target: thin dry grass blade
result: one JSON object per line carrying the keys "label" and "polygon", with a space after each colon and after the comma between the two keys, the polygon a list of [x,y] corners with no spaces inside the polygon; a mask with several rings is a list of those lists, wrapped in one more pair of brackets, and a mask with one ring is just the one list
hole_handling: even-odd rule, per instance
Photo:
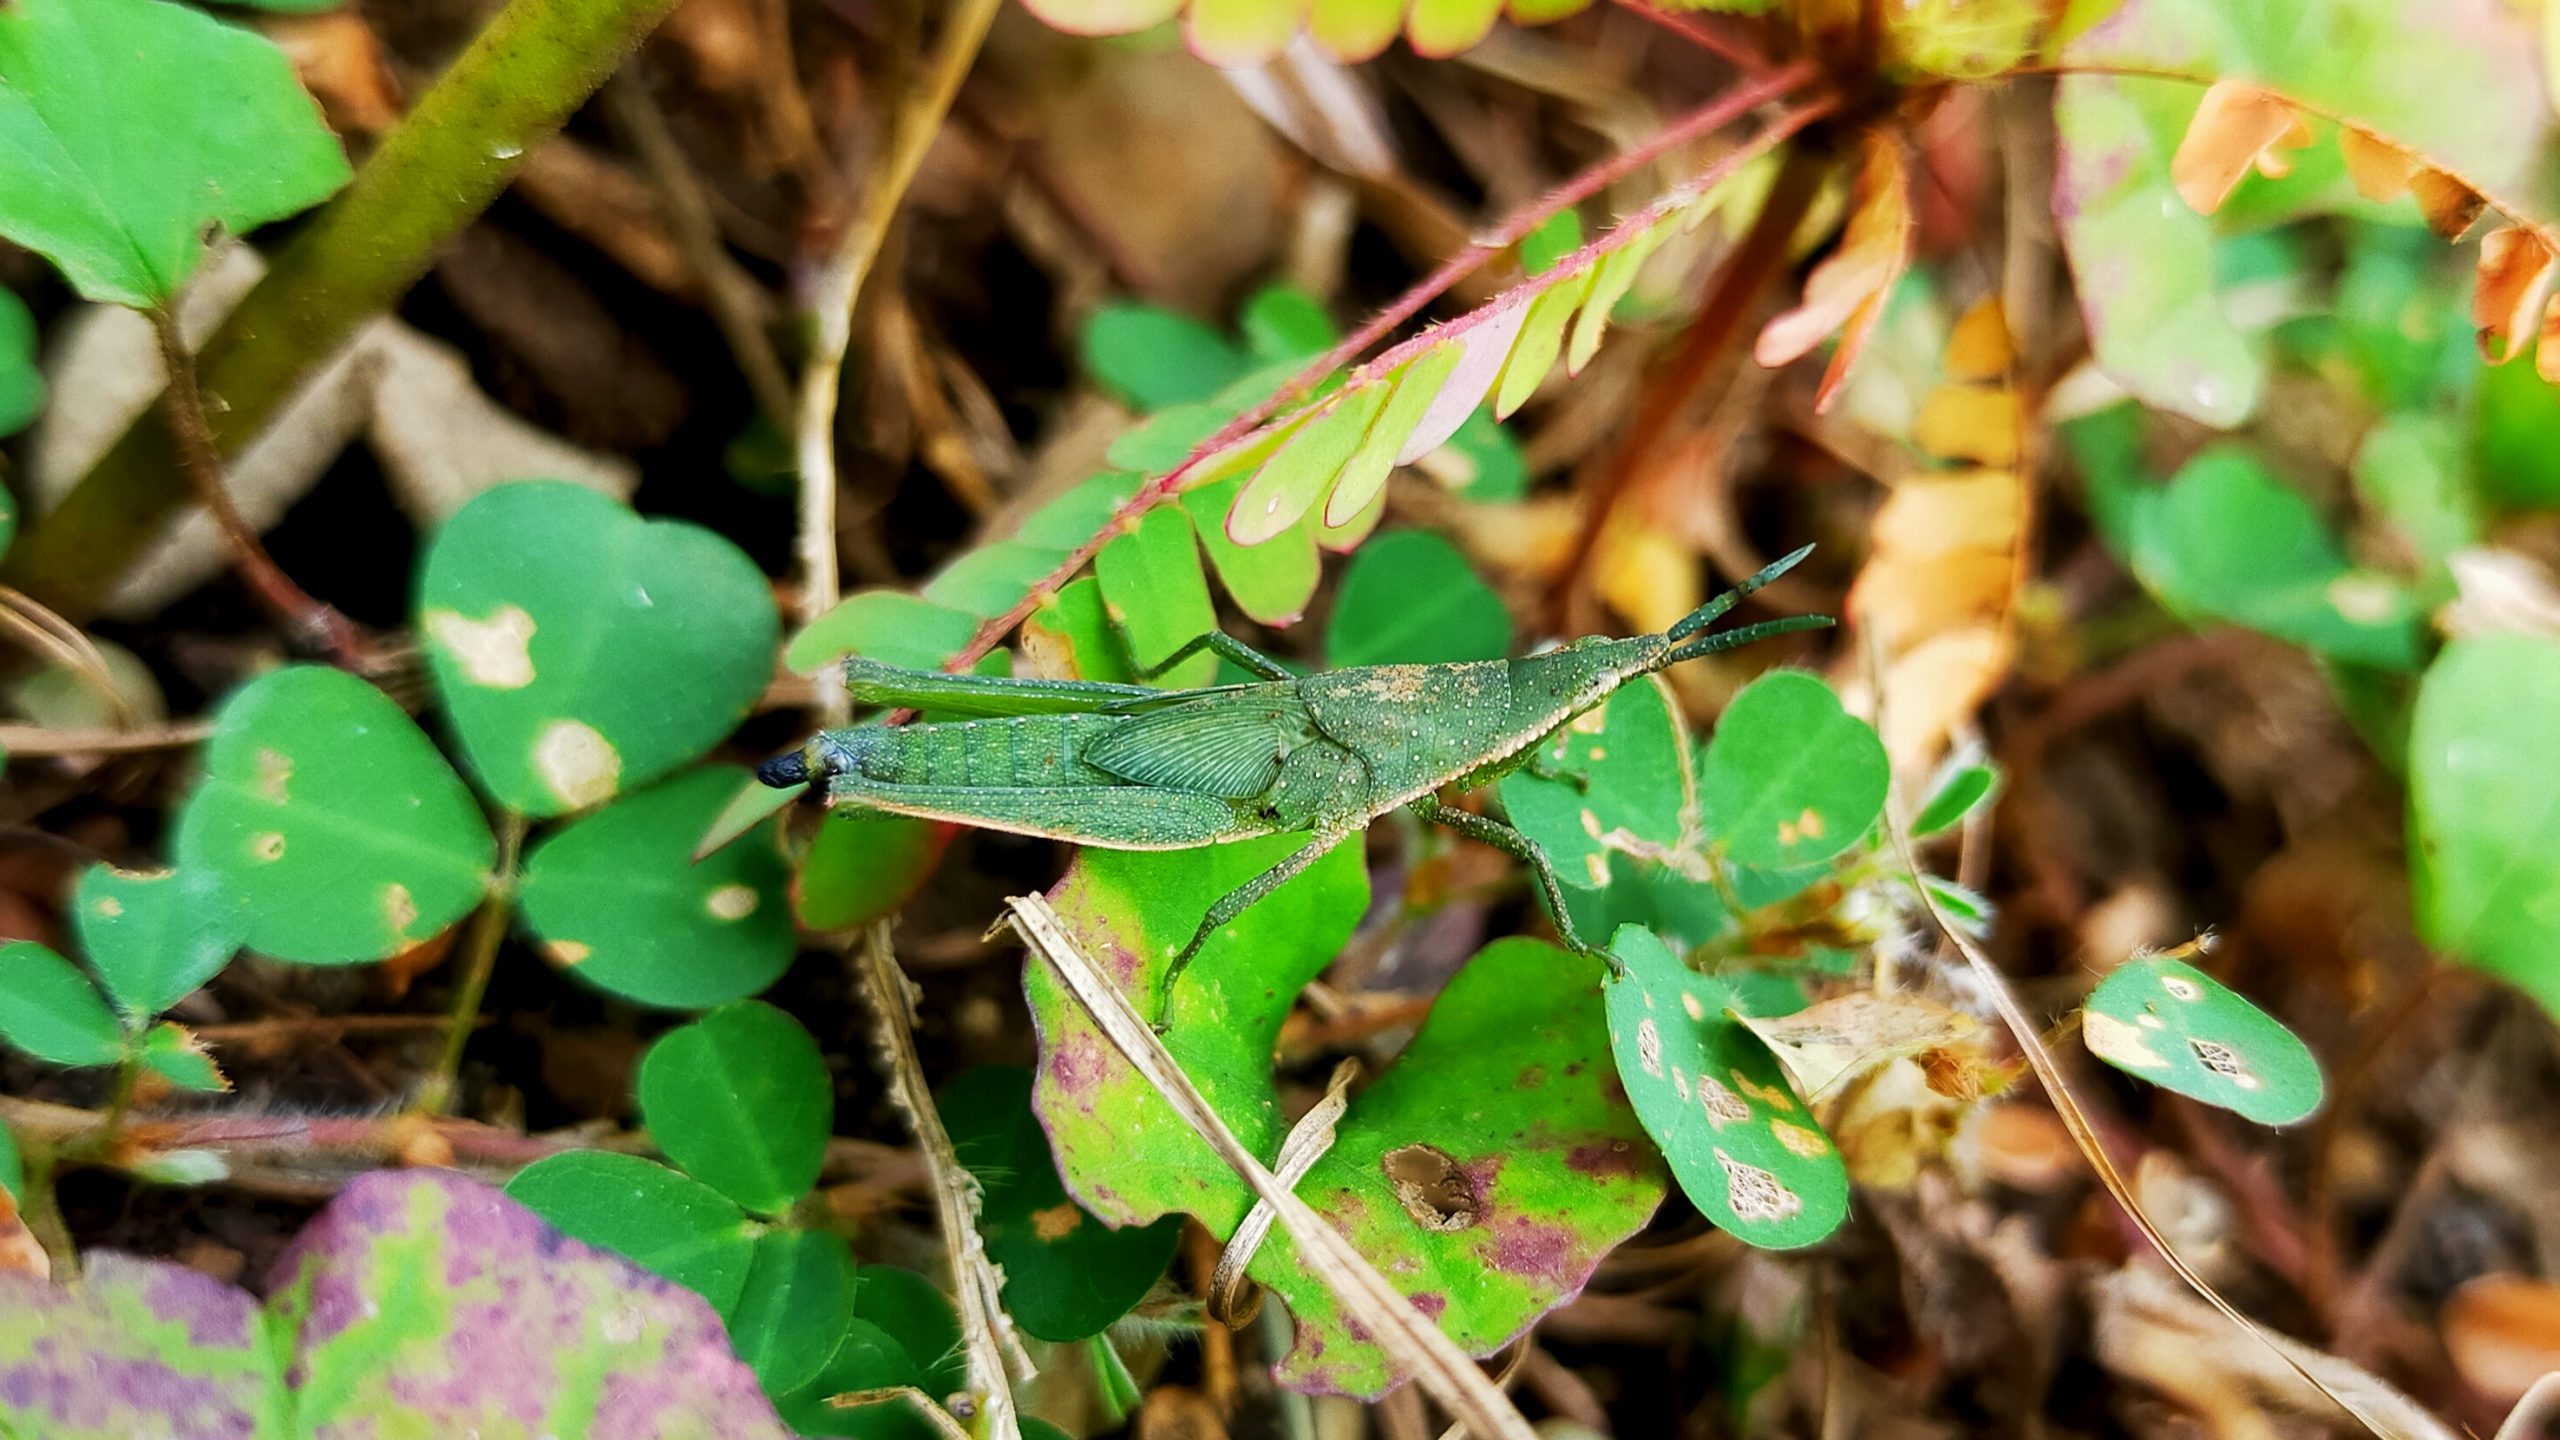
{"label": "thin dry grass blade", "polygon": [[1497,1386],[1434,1324],[1422,1316],[1334,1228],[1283,1185],[1259,1159],[1243,1147],[1111,979],[1086,956],[1042,895],[1009,899],[1009,921],[1034,952],[1050,964],[1073,995],[1135,1069],[1264,1203],[1272,1206],[1309,1267],[1399,1368],[1409,1373],[1479,1440],[1537,1440],[1533,1429]]}

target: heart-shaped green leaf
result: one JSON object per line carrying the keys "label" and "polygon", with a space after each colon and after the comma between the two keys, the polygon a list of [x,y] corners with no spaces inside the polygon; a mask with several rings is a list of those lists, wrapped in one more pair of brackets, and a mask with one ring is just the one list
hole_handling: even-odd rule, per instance
{"label": "heart-shaped green leaf", "polygon": [[[1598,962],[1521,939],[1492,945],[1458,973],[1395,1068],[1352,1102],[1332,1148],[1298,1189],[1472,1353],[1489,1353],[1580,1287],[1599,1258],[1652,1214],[1665,1184],[1610,1079],[1597,1001]],[[1175,993],[1168,1047],[1246,1146],[1271,1156],[1286,1125],[1270,1071],[1274,1043],[1298,991],[1334,957],[1366,905],[1356,847],[1344,846],[1251,909],[1207,945]],[[1108,1045],[1043,966],[1026,979],[1043,1046],[1034,1098],[1070,1193],[1098,1218],[1125,1226],[1187,1211],[1220,1236],[1233,1233],[1252,1196]],[[1297,836],[1166,855],[1084,850],[1054,895],[1060,914],[1088,952],[1147,1009],[1169,961],[1213,898],[1285,855]],[[1292,1308],[1299,1340],[1281,1373],[1297,1387],[1374,1396],[1396,1380],[1382,1352],[1356,1332],[1280,1234],[1270,1236],[1250,1269]]]}
{"label": "heart-shaped green leaf", "polygon": [[1640,924],[1691,945],[1702,944],[1730,927],[1726,905],[1708,879],[1696,825],[1692,753],[1665,681],[1657,679],[1624,686],[1541,744],[1530,765],[1502,779],[1499,792],[1510,821],[1546,849],[1564,884],[1567,907],[1580,933],[1594,938],[1614,933],[1620,924]]}
{"label": "heart-shaped green leaf", "polygon": [[216,224],[237,234],[317,204],[347,180],[347,161],[278,48],[254,34],[162,0],[16,0],[0,9],[0,194],[0,234],[52,259],[85,297],[144,309],[172,299],[203,255],[205,231]]}
{"label": "heart-shaped green leaf", "polygon": [[497,486],[462,507],[435,536],[422,565],[417,616],[431,671],[467,760],[490,794],[518,813],[541,818],[590,807],[642,786],[700,756],[744,719],[769,679],[778,623],[769,585],[743,553],[717,534],[685,523],[643,520],[606,495],[559,481]]}
{"label": "heart-shaped green leaf", "polygon": [[1858,843],[1881,814],[1889,780],[1889,765],[1880,739],[1870,724],[1845,713],[1830,688],[1812,674],[1779,670],[1759,678],[1737,695],[1720,718],[1705,750],[1700,797],[1708,828],[1736,864],[1771,869],[1801,866],[1830,859]]}
{"label": "heart-shaped green leaf", "polygon": [[204,778],[181,812],[175,849],[180,873],[202,876],[253,918],[242,943],[275,958],[318,964],[378,961],[433,936],[474,908],[485,895],[496,847],[482,814],[458,776],[400,708],[364,681],[325,667],[293,666],[269,673],[234,694],[222,707],[204,757]]}
{"label": "heart-shaped green leaf", "polygon": [[948,828],[907,817],[829,816],[823,821],[793,883],[793,903],[801,925],[813,931],[848,931],[899,908],[932,872],[945,847]]}
{"label": "heart-shaped green leaf", "polygon": [[787,870],[766,829],[695,862],[694,846],[743,780],[737,767],[708,765],[628,797],[549,836],[526,858],[521,889],[521,912],[550,958],[590,984],[638,1003],[668,1008],[703,1008],[751,995],[771,984],[789,964],[797,942],[786,900]]}
{"label": "heart-shaped green leaf", "polygon": [[1335,668],[1390,663],[1440,663],[1499,659],[1509,650],[1513,627],[1506,609],[1456,548],[1432,532],[1415,530],[1381,535],[1362,547],[1344,574],[1326,634],[1326,657]]}
{"label": "heart-shaped green leaf", "polygon": [[1732,1014],[1737,998],[1730,984],[1694,973],[1649,931],[1630,925],[1617,932],[1611,948],[1625,966],[1606,985],[1609,1036],[1618,1074],[1645,1129],[1659,1144],[1684,1192],[1717,1225],[1754,1246],[1794,1249],[1826,1238],[1846,1217],[1849,1187],[1845,1164],[1766,1045]]}
{"label": "heart-shaped green leaf", "polygon": [[2560,768],[2551,763],[2552,736],[2560,731],[2560,642],[2521,634],[2484,634],[2455,641],[2430,667],[2420,688],[2409,739],[2410,814],[2415,911],[2427,942],[2526,989],[2554,1014],[2560,1014]]}
{"label": "heart-shaped green leaf", "polygon": [[2083,1011],[2083,1038],[2091,1052],[2111,1065],[2171,1091],[2232,1110],[2258,1123],[2285,1126],[2310,1116],[2322,1102],[2323,1082],[2317,1063],[2300,1039],[2244,998],[2185,961],[2163,956],[2136,957],[2111,971],[2089,996]]}
{"label": "heart-shaped green leaf", "polygon": [[123,1057],[125,1031],[87,977],[69,961],[43,945],[27,940],[0,945],[0,1039],[35,1057],[55,1064],[81,1067],[111,1064]]}
{"label": "heart-shaped green leaf", "polygon": [[83,872],[73,898],[73,918],[83,949],[104,990],[128,1019],[147,1019],[176,1004],[216,974],[239,949],[252,920],[239,895],[226,891],[209,873],[162,871],[136,874],[101,865]]}
{"label": "heart-shaped green leaf", "polygon": [[[36,328],[30,312],[14,292],[0,286],[0,438],[16,433],[40,414],[45,400],[45,383],[36,358]],[[0,554],[6,554],[13,521],[0,515]],[[4,492],[0,492],[0,512],[8,512],[11,506]]]}
{"label": "heart-shaped green leaf", "polygon": [[714,1190],[667,1167],[636,1156],[600,1151],[572,1151],[546,1157],[523,1169],[505,1186],[505,1193],[571,1237],[618,1254],[664,1278],[692,1289],[726,1318],[741,1296],[753,1259],[756,1229],[736,1206]]}
{"label": "heart-shaped green leaf", "polygon": [[1060,1182],[1047,1137],[1030,1107],[1033,1075],[1013,1067],[987,1066],[967,1070],[942,1087],[936,1102],[959,1159],[981,1186],[980,1227],[990,1257],[1005,1274],[1004,1307],[1025,1332],[1043,1340],[1068,1342],[1099,1334],[1143,1298],[1163,1273],[1179,1242],[1180,1220],[1170,1217],[1147,1226],[1111,1228],[1073,1202]]}
{"label": "heart-shaped green leaf", "polygon": [[756,1239],[750,1268],[728,1327],[734,1349],[754,1370],[768,1395],[783,1395],[814,1379],[839,1343],[856,1295],[855,1265],[845,1241],[830,1233],[800,1230],[774,1230]]}
{"label": "heart-shaped green leaf", "polygon": [[778,1216],[814,1185],[832,1128],[833,1096],[825,1065],[808,1031],[786,1013],[757,1001],[740,1001],[722,1007],[657,1039],[641,1062],[637,1083],[641,1116],[658,1148],[690,1175],[716,1188],[750,1212]]}

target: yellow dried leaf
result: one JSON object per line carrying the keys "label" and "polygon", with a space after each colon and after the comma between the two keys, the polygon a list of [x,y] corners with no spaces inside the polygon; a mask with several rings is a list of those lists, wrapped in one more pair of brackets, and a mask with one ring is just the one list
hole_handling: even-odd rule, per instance
{"label": "yellow dried leaf", "polygon": [[2025,502],[2017,474],[2009,470],[1980,470],[1916,475],[1900,483],[1875,515],[1870,532],[1875,550],[1899,559],[1922,560],[1970,549],[2005,555],[2017,538]]}
{"label": "yellow dried leaf", "polygon": [[2538,376],[2547,384],[2560,384],[2560,296],[2555,296],[2546,306],[2541,322],[2540,337],[2536,352],[2536,368]]}
{"label": "yellow dried leaf", "polygon": [[2408,193],[2418,164],[2412,155],[2353,125],[2340,128],[2339,141],[2346,169],[2361,197],[2386,204]]}
{"label": "yellow dried leaf", "polygon": [[2021,448],[2021,415],[2015,393],[2003,389],[1948,385],[1933,390],[1925,399],[1913,427],[1913,441],[1928,453],[1942,458],[1971,460],[1996,467],[2015,464]]}
{"label": "yellow dried leaf", "polygon": [[1623,518],[1627,513],[1623,506],[1608,524],[1601,539],[1594,574],[1599,597],[1639,631],[1663,631],[1702,603],[1700,572],[1694,553],[1662,527]]}
{"label": "yellow dried leaf", "polygon": [[2476,274],[2472,311],[2479,351],[2488,362],[2500,365],[2513,358],[2541,324],[2560,261],[2538,235],[2522,226],[2505,226],[2488,234],[2482,241]]}
{"label": "yellow dried leaf", "polygon": [[2002,632],[1986,625],[1934,635],[1887,665],[1880,683],[1888,700],[1881,717],[1880,733],[1897,775],[1921,773],[1933,763],[1948,734],[1967,722],[2003,681],[2013,660],[2013,644]]}
{"label": "yellow dried leaf", "polygon": [[1997,297],[1987,297],[1968,309],[1955,325],[1945,349],[1944,366],[1947,379],[1960,381],[1993,382],[2005,380],[2014,362],[2014,352],[2003,309]]}
{"label": "yellow dried leaf", "polygon": [[2241,81],[2225,80],[2216,82],[2205,94],[2171,163],[2171,180],[2183,200],[2201,215],[2216,212],[2252,167],[2269,176],[2280,176],[2290,169],[2289,151],[2311,143],[2311,131],[2291,105],[2277,95]]}
{"label": "yellow dried leaf", "polygon": [[1976,549],[1914,558],[1880,551],[1860,573],[1850,592],[1849,606],[1858,623],[1875,631],[1891,654],[1947,630],[1996,619],[2007,611],[2015,568],[2008,553]]}

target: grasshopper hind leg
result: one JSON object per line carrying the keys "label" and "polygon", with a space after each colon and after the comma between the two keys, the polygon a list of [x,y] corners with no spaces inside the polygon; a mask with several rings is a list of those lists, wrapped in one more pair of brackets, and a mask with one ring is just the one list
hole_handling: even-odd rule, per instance
{"label": "grasshopper hind leg", "polygon": [[1303,872],[1353,831],[1319,831],[1301,848],[1221,898],[1211,906],[1190,941],[1172,959],[1156,1003],[1152,1026],[1160,1035],[1167,1030],[1174,988],[1206,941],[1249,908]]}

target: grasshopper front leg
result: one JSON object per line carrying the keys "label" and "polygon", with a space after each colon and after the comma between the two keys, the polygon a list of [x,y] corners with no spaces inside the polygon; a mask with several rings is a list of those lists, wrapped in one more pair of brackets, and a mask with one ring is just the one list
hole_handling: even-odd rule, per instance
{"label": "grasshopper front leg", "polygon": [[1310,867],[1335,845],[1354,832],[1348,829],[1320,830],[1303,847],[1219,899],[1209,909],[1191,940],[1175,955],[1168,969],[1152,1023],[1160,1035],[1167,1029],[1174,986],[1207,940],[1259,901]]}
{"label": "grasshopper front leg", "polygon": [[1212,630],[1201,634],[1186,642],[1156,665],[1135,671],[1138,679],[1153,680],[1205,649],[1225,659],[1263,680],[1285,681],[1297,678],[1277,661],[1223,631]]}
{"label": "grasshopper front leg", "polygon": [[1416,816],[1502,851],[1529,866],[1538,883],[1544,902],[1561,940],[1571,950],[1605,960],[1614,970],[1622,964],[1612,953],[1581,938],[1571,917],[1559,877],[1548,854],[1538,842],[1509,825],[1441,802],[1436,796],[1425,795],[1410,805]]}

